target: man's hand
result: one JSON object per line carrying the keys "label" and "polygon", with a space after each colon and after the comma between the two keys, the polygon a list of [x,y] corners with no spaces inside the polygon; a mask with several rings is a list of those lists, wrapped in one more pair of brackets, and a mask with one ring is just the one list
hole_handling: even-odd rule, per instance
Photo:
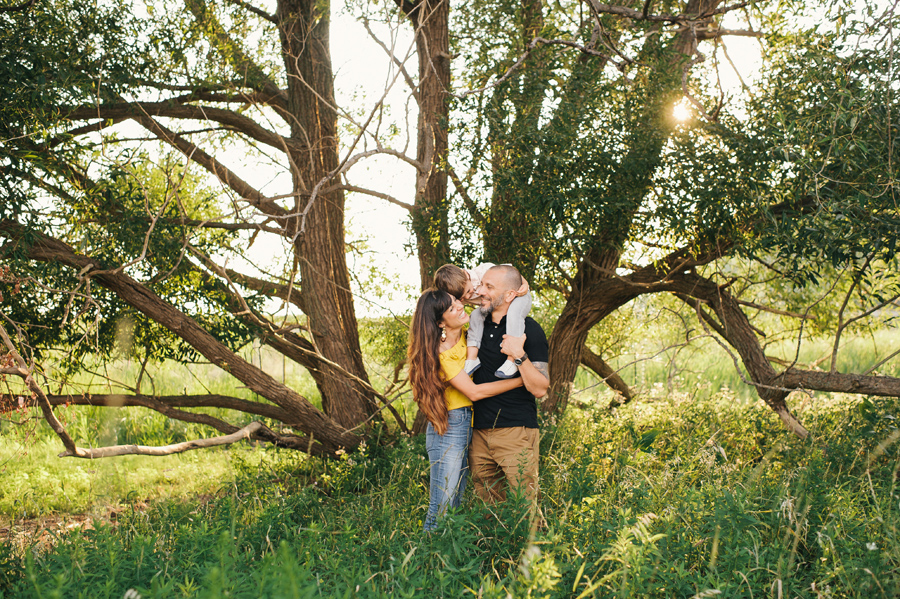
{"label": "man's hand", "polygon": [[519,359],[525,354],[524,345],[527,336],[516,337],[504,334],[500,347],[502,352],[503,353],[515,359]]}
{"label": "man's hand", "polygon": [[[526,359],[518,368],[525,387],[534,397],[543,397],[547,392],[549,385],[549,376],[545,362],[534,363],[530,359]],[[514,359],[522,358],[525,354],[524,345],[526,336],[517,337],[504,334],[501,344],[501,351]]]}

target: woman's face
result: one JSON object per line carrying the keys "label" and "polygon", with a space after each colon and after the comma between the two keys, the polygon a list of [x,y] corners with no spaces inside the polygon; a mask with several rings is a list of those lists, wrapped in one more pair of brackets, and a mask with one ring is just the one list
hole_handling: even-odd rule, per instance
{"label": "woman's face", "polygon": [[465,312],[463,304],[460,300],[454,298],[451,305],[443,314],[441,320],[441,324],[450,329],[454,329],[459,328],[469,321],[469,315]]}

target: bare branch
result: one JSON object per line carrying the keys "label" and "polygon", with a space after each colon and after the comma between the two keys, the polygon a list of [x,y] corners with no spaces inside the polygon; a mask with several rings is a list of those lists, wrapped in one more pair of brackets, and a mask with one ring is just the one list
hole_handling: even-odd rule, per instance
{"label": "bare branch", "polygon": [[591,350],[589,347],[585,346],[582,351],[581,360],[582,364],[594,371],[603,381],[621,397],[613,400],[611,407],[617,406],[631,401],[635,396],[635,394],[621,376],[600,356]]}
{"label": "bare branch", "polygon": [[77,452],[77,448],[73,440],[64,427],[56,417],[46,396],[33,377],[32,372],[14,346],[5,328],[0,323],[0,336],[18,367],[15,371],[8,373],[22,377],[27,387],[37,399],[39,405],[45,419],[60,439],[67,451]]}
{"label": "bare branch", "polygon": [[[264,280],[241,273],[232,269],[227,269],[218,265],[210,258],[192,246],[188,250],[205,265],[209,270],[230,281],[257,292],[270,297],[276,297],[297,306],[301,311],[305,311],[302,295],[298,289],[282,284]],[[247,309],[245,304],[241,300],[240,304],[242,309]],[[236,300],[238,294],[232,294]]]}
{"label": "bare branch", "polygon": [[456,190],[460,195],[466,207],[476,224],[483,230],[485,230],[487,223],[485,218],[469,195],[467,189],[460,179],[453,168],[447,168],[448,174]]}
{"label": "bare branch", "polygon": [[811,320],[814,318],[806,314],[801,314],[769,307],[758,304],[748,301],[737,299],[736,300],[739,304],[767,312],[805,320]]}
{"label": "bare branch", "polygon": [[830,368],[832,372],[836,371],[836,364],[839,345],[842,332],[848,323],[843,323],[843,314],[852,296],[854,291],[861,280],[872,258],[868,256],[863,266],[856,274],[838,312],[838,326],[836,330],[832,353]]}
{"label": "bare branch", "polygon": [[384,50],[400,71],[412,94],[417,104],[419,101],[418,87],[406,69],[403,61],[399,60],[391,49],[377,37],[370,27],[368,19],[363,20],[364,27],[374,41]]}
{"label": "bare branch", "polygon": [[864,376],[869,375],[873,372],[880,366],[887,362],[896,356],[900,354],[900,348],[889,355],[885,358],[878,362],[863,373]]}
{"label": "bare branch", "polygon": [[540,44],[555,45],[562,45],[576,48],[586,54],[597,56],[615,63],[609,55],[601,53],[591,48],[589,48],[570,40],[563,40],[559,39],[549,40],[545,38],[537,37],[530,41],[524,53],[520,55],[514,64],[510,66],[502,76],[492,83],[477,89],[469,90],[455,94],[451,94],[454,98],[462,99],[470,95],[483,92],[494,88],[500,85],[510,77],[522,66],[533,51]]}
{"label": "bare branch", "polygon": [[351,185],[341,185],[337,187],[346,191],[364,194],[380,198],[407,210],[412,211],[416,210],[416,206],[399,200],[388,194]]}
{"label": "bare branch", "polygon": [[255,421],[231,434],[212,438],[200,439],[162,446],[121,445],[98,448],[77,448],[60,453],[58,457],[75,457],[91,459],[128,455],[162,456],[180,453],[191,450],[231,444],[246,439],[250,439],[251,435],[264,426],[259,421]]}
{"label": "bare branch", "polygon": [[288,216],[288,212],[283,208],[251,186],[237,175],[214,158],[189,141],[165,127],[149,116],[141,116],[134,118],[141,124],[164,141],[175,147],[191,160],[202,166],[213,175],[224,185],[239,194],[243,200],[258,208],[265,213],[274,216],[283,218]]}
{"label": "bare branch", "polygon": [[203,0],[185,0],[185,3],[198,22],[206,26],[206,30],[211,40],[231,64],[236,71],[246,74],[246,81],[252,86],[281,99],[283,106],[287,106],[287,96],[263,70],[248,56],[241,50],[242,46],[225,33],[225,29],[212,14],[212,12]]}

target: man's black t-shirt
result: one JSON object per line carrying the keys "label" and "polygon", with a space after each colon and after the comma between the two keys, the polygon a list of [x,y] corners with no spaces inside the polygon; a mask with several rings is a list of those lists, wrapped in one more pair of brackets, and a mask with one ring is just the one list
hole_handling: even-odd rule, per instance
{"label": "man's black t-shirt", "polygon": [[[529,428],[538,428],[536,398],[523,386],[500,394],[473,403],[474,415],[473,427],[479,429],[523,426]],[[503,336],[506,332],[506,315],[496,324],[489,316],[485,318],[483,340],[478,354],[482,365],[472,376],[474,383],[479,384],[500,380],[494,373],[508,357],[499,350]],[[526,317],[525,324],[526,341],[523,348],[532,362],[548,362],[549,348],[546,336],[539,324],[530,317]],[[517,372],[515,377],[522,376]]]}

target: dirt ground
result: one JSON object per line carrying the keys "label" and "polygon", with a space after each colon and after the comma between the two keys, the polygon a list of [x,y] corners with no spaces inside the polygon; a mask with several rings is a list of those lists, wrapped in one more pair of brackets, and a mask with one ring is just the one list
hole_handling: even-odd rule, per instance
{"label": "dirt ground", "polygon": [[140,502],[127,506],[107,506],[89,514],[68,514],[52,515],[29,519],[25,518],[12,521],[0,518],[0,542],[12,547],[14,552],[20,554],[30,547],[42,552],[53,546],[66,533],[76,530],[92,530],[101,523],[113,526],[117,526],[119,514],[126,510],[146,511],[149,506],[147,502]]}

